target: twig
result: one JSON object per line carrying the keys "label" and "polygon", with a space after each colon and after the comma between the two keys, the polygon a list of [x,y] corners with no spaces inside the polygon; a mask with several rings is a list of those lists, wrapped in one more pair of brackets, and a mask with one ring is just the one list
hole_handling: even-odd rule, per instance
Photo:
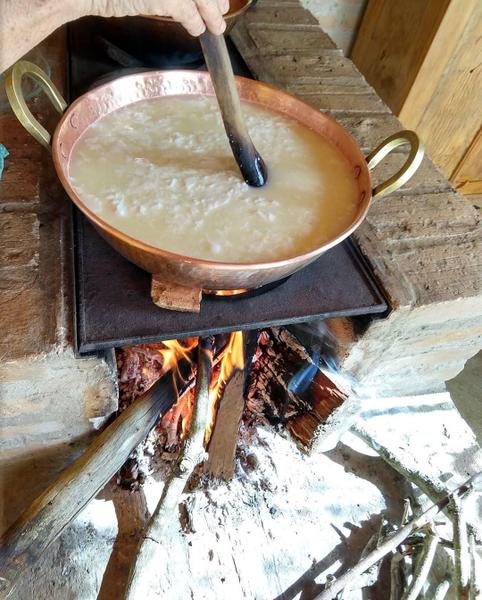
{"label": "twig", "polygon": [[475,537],[473,534],[470,534],[469,539],[470,565],[471,570],[470,575],[469,586],[470,594],[469,596],[470,600],[475,600],[481,596],[481,592],[477,575],[479,573],[480,575],[480,570],[477,570],[477,553]]}
{"label": "twig", "polygon": [[478,473],[469,479],[463,484],[448,494],[423,513],[413,519],[408,523],[387,537],[385,541],[377,548],[363,559],[356,565],[345,572],[341,577],[337,579],[327,588],[315,597],[318,600],[331,600],[352,581],[367,570],[370,566],[382,559],[385,555],[397,548],[410,534],[431,522],[433,518],[437,513],[446,508],[452,498],[462,496],[472,489],[476,481],[482,473]]}
{"label": "twig", "polygon": [[434,559],[439,540],[438,535],[430,528],[424,539],[423,546],[415,567],[412,581],[403,594],[401,600],[414,600],[418,597],[427,578]]}
{"label": "twig", "polygon": [[189,434],[170,478],[166,481],[158,504],[144,531],[135,561],[130,572],[125,594],[126,600],[131,600],[149,597],[146,588],[148,584],[146,575],[151,565],[160,580],[162,576],[160,569],[163,563],[158,560],[158,554],[159,544],[169,544],[169,536],[167,532],[178,515],[178,507],[186,482],[194,469],[206,456],[203,443],[208,416],[209,396],[209,386],[212,369],[212,346],[210,338],[204,339],[200,338],[198,350],[198,362],[195,401]]}
{"label": "twig", "polygon": [[404,561],[404,556],[399,552],[394,553],[390,562],[390,600],[400,600],[402,592],[402,578],[400,568],[400,563]]}
{"label": "twig", "polygon": [[460,498],[453,497],[449,505],[449,510],[451,514],[453,525],[454,563],[453,581],[456,592],[456,596],[458,600],[468,600],[469,594],[470,562],[469,547],[465,511]]}
{"label": "twig", "polygon": [[447,578],[440,582],[434,592],[433,600],[443,600],[445,599],[450,588],[450,580]]}
{"label": "twig", "polygon": [[[378,579],[381,565],[381,560],[380,562],[375,563],[368,569],[361,576],[357,578],[344,589],[344,592],[353,591],[374,585]],[[360,556],[361,560],[374,550],[379,547],[385,537],[387,527],[387,523],[385,519],[382,519],[378,530],[372,535],[363,549]]]}
{"label": "twig", "polygon": [[[415,485],[435,504],[447,495],[447,490],[442,483],[434,480],[419,471],[413,471],[408,468],[399,460],[395,454],[375,440],[370,433],[359,424],[352,425],[351,431],[361,439],[374,450],[395,470]],[[470,523],[468,525],[469,532],[474,534],[478,543],[480,542],[477,535],[477,528]],[[444,510],[447,516],[452,520],[452,516],[449,510]]]}
{"label": "twig", "polygon": [[414,513],[412,511],[410,498],[405,498],[404,501],[404,506],[401,521],[401,526],[405,525],[408,521],[409,515]]}

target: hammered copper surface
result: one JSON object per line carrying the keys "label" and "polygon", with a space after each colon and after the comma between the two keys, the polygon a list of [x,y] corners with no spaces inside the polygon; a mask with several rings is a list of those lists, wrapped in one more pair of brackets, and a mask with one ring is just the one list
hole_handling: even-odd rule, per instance
{"label": "hammered copper surface", "polygon": [[338,147],[351,166],[358,185],[359,200],[357,213],[350,227],[328,242],[308,253],[287,259],[262,263],[242,264],[215,262],[178,255],[146,244],[119,231],[101,219],[86,206],[70,184],[68,172],[70,156],[75,142],[90,125],[104,116],[124,106],[144,99],[175,95],[215,95],[208,72],[191,71],[154,71],[125,76],[87,92],[73,103],[64,114],[53,136],[52,151],[54,162],[59,178],[72,200],[91,221],[106,240],[126,258],[149,272],[161,275],[167,280],[197,287],[212,289],[227,289],[254,288],[287,276],[308,264],[349,235],[362,221],[368,209],[371,196],[370,176],[364,157],[353,138],[331,118],[296,98],[267,84],[243,78],[237,78],[238,89],[242,100],[254,103],[296,119],[331,141]]}

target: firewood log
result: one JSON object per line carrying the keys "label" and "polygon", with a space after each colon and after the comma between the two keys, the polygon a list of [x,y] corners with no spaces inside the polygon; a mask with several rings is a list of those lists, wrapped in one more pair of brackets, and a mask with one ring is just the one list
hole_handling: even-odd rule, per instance
{"label": "firewood log", "polygon": [[75,462],[70,465],[30,506],[12,525],[5,533],[0,541],[0,598],[6,598],[12,592],[23,571],[35,563],[46,549],[120,468],[135,448],[148,434],[161,414],[165,413],[175,402],[175,393],[170,372],[152,386],[150,390],[140,397],[106,428]]}

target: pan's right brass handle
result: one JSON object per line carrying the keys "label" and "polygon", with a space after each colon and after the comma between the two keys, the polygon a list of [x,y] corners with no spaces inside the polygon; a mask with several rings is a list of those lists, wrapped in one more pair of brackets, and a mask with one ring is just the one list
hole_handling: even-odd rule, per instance
{"label": "pan's right brass handle", "polygon": [[24,75],[31,77],[38,82],[49,98],[57,111],[61,114],[65,111],[67,104],[56,87],[44,71],[34,64],[28,61],[20,60],[7,73],[5,79],[5,86],[8,99],[13,111],[26,130],[41,144],[48,149],[50,148],[51,135],[38,121],[32,114],[25,101],[22,91],[22,80]]}
{"label": "pan's right brass handle", "polygon": [[396,174],[392,176],[386,181],[376,186],[372,191],[372,198],[381,197],[398,189],[403,185],[414,175],[421,163],[424,155],[424,147],[417,135],[414,131],[404,130],[390,136],[386,139],[366,157],[367,164],[370,170],[380,163],[382,159],[396,148],[402,145],[410,145],[410,152],[404,164]]}

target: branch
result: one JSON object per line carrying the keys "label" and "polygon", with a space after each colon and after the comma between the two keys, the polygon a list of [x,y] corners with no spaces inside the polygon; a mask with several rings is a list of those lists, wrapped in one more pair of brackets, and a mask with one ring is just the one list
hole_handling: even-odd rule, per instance
{"label": "branch", "polygon": [[470,563],[469,546],[465,513],[461,499],[453,497],[449,505],[449,509],[453,525],[454,564],[453,581],[456,594],[457,600],[467,600],[469,596],[469,581],[471,569]]}
{"label": "branch", "polygon": [[478,473],[469,479],[463,484],[448,494],[423,513],[387,537],[385,541],[377,548],[363,559],[356,565],[348,570],[339,578],[334,581],[323,591],[315,597],[315,600],[331,600],[350,583],[353,579],[358,577],[374,564],[380,560],[388,553],[395,550],[409,535],[430,523],[435,515],[446,508],[450,501],[454,498],[461,497],[473,488],[476,481],[482,473]]}
{"label": "branch", "polygon": [[427,578],[434,559],[439,540],[438,536],[431,528],[425,537],[420,555],[416,564],[412,580],[410,584],[403,594],[401,600],[416,600],[418,597]]}
{"label": "branch", "polygon": [[172,383],[171,374],[167,374],[156,383],[141,397],[132,404],[105,429],[98,436],[82,455],[63,471],[59,478],[50,485],[11,526],[0,541],[0,596],[5,597],[11,593],[26,568],[32,566],[49,546],[88,503],[122,466],[131,453],[148,434],[159,417],[159,413],[165,413],[174,403],[175,396]]}
{"label": "branch", "polygon": [[481,591],[477,574],[480,574],[481,570],[477,570],[477,553],[475,536],[472,534],[470,534],[469,539],[470,563],[471,571],[469,584],[470,594],[469,596],[470,600],[474,600],[481,597]]}
{"label": "branch", "polygon": [[447,578],[440,582],[434,592],[433,600],[445,600],[446,597],[450,587],[450,580]]}
{"label": "branch", "polygon": [[[432,479],[419,471],[412,471],[399,461],[397,456],[388,449],[377,442],[368,431],[358,424],[354,424],[350,430],[380,455],[390,466],[404,477],[414,484],[435,504],[447,495],[447,490],[443,484]],[[478,529],[468,522],[468,528],[470,533],[474,533],[478,542],[476,531]],[[449,510],[443,509],[447,516],[452,520],[453,518]]]}
{"label": "branch", "polygon": [[393,553],[390,563],[390,600],[400,600],[402,593],[402,578],[400,568],[401,567],[400,563],[404,561],[404,556],[399,552]]}
{"label": "branch", "polygon": [[195,401],[189,434],[172,474],[165,484],[158,504],[143,534],[142,540],[139,546],[137,556],[130,573],[125,593],[125,600],[131,600],[150,597],[146,589],[148,585],[146,574],[152,568],[158,578],[162,578],[161,567],[166,564],[158,560],[159,545],[167,545],[172,544],[172,535],[179,535],[177,526],[174,531],[170,531],[173,521],[177,523],[178,507],[186,482],[196,466],[203,461],[206,455],[203,444],[208,415],[209,397],[209,386],[212,368],[212,351],[210,338],[205,339],[199,338],[198,361]]}

